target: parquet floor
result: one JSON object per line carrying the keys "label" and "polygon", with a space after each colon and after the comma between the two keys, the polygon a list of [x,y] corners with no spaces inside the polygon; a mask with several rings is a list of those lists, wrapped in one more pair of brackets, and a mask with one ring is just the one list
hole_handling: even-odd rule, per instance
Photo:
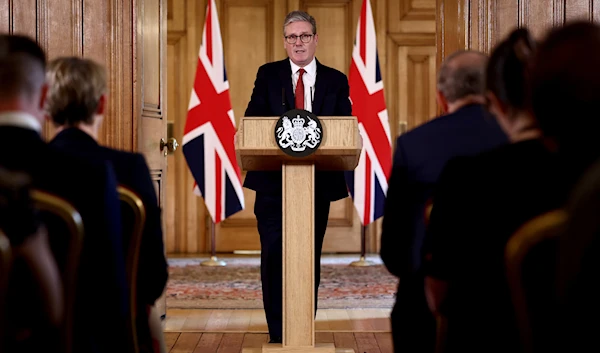
{"label": "parquet floor", "polygon": [[[237,310],[189,309],[167,309],[167,317],[164,324],[164,332],[225,332],[268,333],[266,319],[262,309]],[[391,332],[389,317],[391,309],[318,309],[315,321],[316,331],[331,332]]]}
{"label": "parquet floor", "polygon": [[[244,348],[260,348],[268,339],[268,335],[263,333],[216,333],[182,332],[166,332],[165,337],[167,348],[167,352],[174,353],[238,353]],[[348,348],[353,349],[357,353],[393,353],[391,333],[387,332],[316,332],[316,343],[334,343],[337,348]]]}
{"label": "parquet floor", "polygon": [[[221,310],[199,309],[168,309],[164,327],[167,351],[171,353],[239,353],[244,348],[258,348],[268,340],[267,327],[263,310]],[[357,353],[393,353],[390,324],[389,319],[390,309],[319,309],[315,322],[317,343],[333,343],[339,348],[352,348]]]}

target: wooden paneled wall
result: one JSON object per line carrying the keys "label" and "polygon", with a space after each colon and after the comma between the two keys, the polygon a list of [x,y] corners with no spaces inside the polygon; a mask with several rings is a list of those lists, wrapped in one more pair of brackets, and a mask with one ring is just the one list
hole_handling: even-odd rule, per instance
{"label": "wooden paneled wall", "polygon": [[[165,192],[163,179],[166,175],[166,157],[160,149],[160,138],[166,139],[166,0],[107,0],[103,1],[81,0],[54,0],[50,1],[28,0],[0,0],[0,32],[26,35],[37,41],[45,51],[49,60],[61,56],[80,56],[92,59],[106,66],[108,77],[108,110],[103,122],[99,136],[99,143],[115,148],[143,153],[146,158],[158,195],[160,205],[163,206]],[[51,124],[45,124],[44,137],[49,140],[55,135]]]}
{"label": "wooden paneled wall", "polygon": [[600,21],[600,0],[437,0],[436,10],[437,16],[438,63],[449,54],[456,50],[465,48],[479,50],[489,53],[497,43],[508,35],[515,27],[528,27],[536,38],[541,39],[549,28],[562,25],[567,21],[582,19],[592,21]]}
{"label": "wooden paneled wall", "polygon": [[[285,58],[282,34],[283,20],[287,12],[297,9],[305,10],[316,18],[319,37],[317,56],[321,62],[348,74],[356,28],[363,0],[216,0],[224,46],[226,65],[234,114],[237,120],[242,116],[251,95],[257,68],[264,63]],[[377,35],[379,60],[384,81],[385,94],[393,139],[402,132],[415,127],[432,118],[437,112],[434,98],[435,86],[436,0],[371,0]],[[182,0],[168,0],[168,81],[169,117],[176,139],[181,141],[202,33],[206,1]],[[210,221],[201,198],[192,194],[193,181],[182,154],[176,152],[169,160],[169,175],[167,204],[167,250],[171,253],[202,253],[210,250]],[[256,250],[260,247],[253,210],[254,192],[245,189],[246,209],[225,221],[215,229],[217,251]],[[324,245],[325,252],[359,252],[361,227],[350,198],[332,204],[329,226]],[[378,222],[367,229],[367,252],[378,252],[380,227]]]}
{"label": "wooden paneled wall", "polygon": [[[136,118],[133,114],[134,92],[132,76],[133,51],[132,46],[133,37],[132,32],[133,0],[85,1],[87,0],[51,1],[21,0],[1,0],[0,5],[0,31],[6,33],[25,34],[37,40],[46,52],[49,58],[74,55],[87,57],[105,64],[110,75],[109,87],[111,94],[108,114],[103,125],[100,136],[101,142],[110,146],[131,150],[137,146]],[[44,131],[47,138],[53,137],[53,129],[48,125]]]}

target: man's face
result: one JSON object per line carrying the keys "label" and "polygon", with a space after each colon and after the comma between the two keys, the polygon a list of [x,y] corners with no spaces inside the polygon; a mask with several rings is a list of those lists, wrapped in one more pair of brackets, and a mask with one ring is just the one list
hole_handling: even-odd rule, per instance
{"label": "man's face", "polygon": [[[284,46],[289,58],[298,66],[303,67],[310,63],[314,57],[318,41],[318,35],[314,35],[312,31],[312,27],[309,22],[301,21],[294,22],[286,26],[285,31],[285,36],[288,37],[294,35],[297,37],[295,43],[291,44],[286,41],[284,37]],[[301,39],[301,35],[312,35],[308,43],[304,43]]]}

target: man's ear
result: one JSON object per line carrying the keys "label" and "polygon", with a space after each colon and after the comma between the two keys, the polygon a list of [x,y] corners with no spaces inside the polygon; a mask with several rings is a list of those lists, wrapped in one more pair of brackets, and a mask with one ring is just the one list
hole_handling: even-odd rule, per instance
{"label": "man's ear", "polygon": [[437,101],[439,106],[441,107],[443,112],[446,113],[448,112],[448,103],[446,98],[439,90],[437,91],[436,92],[436,99]]}
{"label": "man's ear", "polygon": [[[500,113],[505,116],[508,115],[508,107],[499,101],[499,100],[496,95],[490,92],[486,93],[486,97],[488,101],[488,110],[492,111],[493,115],[494,114]],[[497,110],[497,113],[496,111],[492,110]]]}
{"label": "man's ear", "polygon": [[45,83],[44,83],[41,88],[41,91],[39,103],[39,109],[43,111],[44,111],[45,106],[47,98],[48,90],[49,88],[47,84]]}
{"label": "man's ear", "polygon": [[95,113],[98,115],[103,115],[105,111],[106,107],[106,94],[102,94],[99,99],[97,108]]}

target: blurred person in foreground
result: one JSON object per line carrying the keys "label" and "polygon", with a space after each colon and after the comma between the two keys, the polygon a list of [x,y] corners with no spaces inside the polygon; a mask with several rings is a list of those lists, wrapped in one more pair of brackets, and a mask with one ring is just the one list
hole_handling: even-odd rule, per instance
{"label": "blurred person in foreground", "polygon": [[[47,144],[42,138],[42,128],[45,120],[43,108],[48,88],[45,82],[46,55],[38,44],[27,36],[0,34],[0,130],[0,139],[8,146],[25,146],[0,154],[0,166],[12,171],[20,171],[30,176],[34,187],[58,196],[70,203],[81,215],[85,232],[77,272],[73,329],[73,352],[120,352],[124,350],[126,339],[126,332],[123,324],[129,311],[127,298],[128,288],[125,279],[119,207],[114,171],[108,163],[99,163],[69,155]],[[62,234],[52,235],[55,223],[42,217],[47,227],[51,247],[61,273],[65,270],[69,253]],[[106,327],[111,327],[111,335],[105,335]]]}
{"label": "blurred person in foreground", "polygon": [[521,225],[538,215],[560,207],[564,202],[568,186],[555,154],[547,148],[547,142],[531,110],[531,61],[535,51],[535,43],[527,29],[521,28],[514,31],[494,48],[486,71],[486,84],[488,107],[510,139],[510,144],[470,157],[457,158],[449,162],[443,172],[435,192],[427,238],[430,248],[430,259],[426,265],[426,289],[431,309],[447,317],[448,321],[446,352],[479,352],[484,348],[489,352],[515,352],[521,349],[519,332],[505,272],[505,248],[508,240]]}
{"label": "blurred person in foreground", "polygon": [[388,270],[400,279],[396,301],[391,317],[395,352],[418,352],[431,353],[434,349],[436,333],[436,322],[427,305],[424,290],[424,275],[422,263],[426,245],[424,241],[426,228],[425,219],[426,209],[441,172],[448,161],[455,156],[472,155],[505,144],[507,138],[496,122],[485,114],[485,70],[488,58],[485,54],[474,51],[458,51],[447,57],[440,68],[437,85],[437,99],[445,114],[400,136],[397,140],[392,172],[389,183],[382,226],[381,243],[381,257]]}
{"label": "blurred person in foreground", "polygon": [[541,128],[552,143],[551,147],[558,155],[572,185],[576,186],[566,207],[570,219],[559,241],[558,285],[559,311],[554,322],[557,329],[553,334],[560,344],[554,349],[565,351],[578,352],[599,350],[597,335],[599,327],[597,320],[588,320],[600,314],[597,279],[600,272],[600,254],[598,224],[598,159],[600,155],[600,121],[598,114],[600,99],[600,26],[590,22],[576,21],[550,31],[541,43],[533,64],[532,89],[532,108]]}
{"label": "blurred person in foreground", "polygon": [[[168,276],[168,268],[164,252],[161,215],[154,186],[145,159],[143,155],[104,147],[98,144],[98,133],[104,119],[108,97],[105,67],[89,59],[74,57],[61,57],[53,60],[48,64],[46,77],[49,88],[47,94],[45,108],[58,133],[49,144],[59,149],[78,156],[111,163],[115,171],[117,182],[131,190],[141,198],[146,211],[146,220],[140,246],[137,274],[137,323],[138,342],[141,352],[155,351],[148,323],[150,311],[165,289]],[[130,234],[123,233],[123,247],[129,254]]]}

